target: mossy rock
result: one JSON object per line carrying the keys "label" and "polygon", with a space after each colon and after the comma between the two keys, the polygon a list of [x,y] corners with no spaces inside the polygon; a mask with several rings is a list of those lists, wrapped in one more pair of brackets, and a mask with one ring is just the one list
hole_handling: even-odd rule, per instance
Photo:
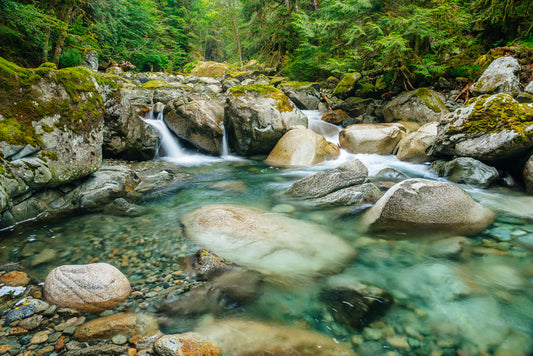
{"label": "mossy rock", "polygon": [[143,86],[140,86],[145,89],[152,89],[167,88],[171,88],[174,87],[169,84],[169,83],[162,80],[151,80],[141,85]]}
{"label": "mossy rock", "polygon": [[374,85],[371,83],[361,83],[355,91],[353,96],[364,98],[369,98],[374,97],[376,93],[376,89]]}
{"label": "mossy rock", "polygon": [[278,86],[282,83],[290,80],[286,77],[276,76],[270,78],[270,85],[278,87],[276,86]]}
{"label": "mossy rock", "polygon": [[355,84],[358,82],[361,77],[361,74],[357,72],[352,72],[354,73],[349,73],[343,76],[343,77],[334,90],[332,94],[341,98],[345,98],[348,97],[354,88]]}
{"label": "mossy rock", "polygon": [[230,67],[228,64],[209,61],[205,62],[200,61],[198,62],[190,63],[184,66],[184,73],[200,77],[222,78],[226,72]]}
{"label": "mossy rock", "polygon": [[426,88],[419,88],[413,92],[413,95],[419,98],[421,98],[427,107],[436,113],[441,113],[445,107],[444,102],[437,96],[433,92]]}
{"label": "mossy rock", "polygon": [[255,93],[259,95],[269,97],[276,100],[276,104],[277,108],[280,112],[288,112],[294,110],[294,106],[289,99],[281,90],[269,85],[259,83],[248,86],[237,86],[230,88],[230,93],[235,96],[244,95],[248,93]]}
{"label": "mossy rock", "polygon": [[316,84],[316,83],[309,82],[289,81],[282,81],[279,85],[280,88],[284,88],[289,87],[293,88],[296,90],[302,90],[309,89],[313,88]]}

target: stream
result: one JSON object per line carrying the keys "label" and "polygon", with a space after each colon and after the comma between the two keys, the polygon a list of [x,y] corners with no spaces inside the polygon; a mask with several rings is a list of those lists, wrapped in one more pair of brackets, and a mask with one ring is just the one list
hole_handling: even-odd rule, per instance
{"label": "stream", "polygon": [[[295,181],[316,172],[338,166],[342,162],[357,158],[367,166],[371,177],[384,168],[392,168],[410,177],[438,179],[427,164],[415,164],[399,161],[395,157],[364,154],[350,154],[342,150],[339,159],[310,167],[287,169],[272,168],[259,161],[225,155],[221,158],[192,153],[182,148],[164,146],[160,159],[175,163],[195,177],[186,188],[143,203],[148,213],[137,217],[130,217],[93,214],[72,217],[29,226],[23,224],[2,233],[0,260],[17,261],[42,278],[53,268],[60,265],[105,262],[115,265],[129,278],[133,288],[147,294],[155,293],[172,284],[180,269],[177,259],[210,246],[196,246],[182,236],[180,216],[207,204],[220,203],[236,204],[284,214],[292,218],[311,222],[317,226],[344,239],[357,250],[357,256],[341,273],[387,290],[393,295],[395,303],[382,317],[364,329],[356,331],[349,330],[331,318],[331,312],[318,297],[326,276],[287,283],[267,283],[262,287],[260,296],[251,304],[230,310],[223,314],[224,318],[242,318],[279,323],[318,331],[337,341],[351,342],[358,355],[381,355],[392,349],[403,355],[428,355],[437,349],[441,355],[455,355],[455,350],[464,350],[469,354],[494,353],[500,349],[508,349],[528,355],[533,353],[533,197],[505,188],[480,189],[461,185],[478,201],[496,212],[496,221],[482,234],[469,238],[462,249],[455,251],[453,242],[422,238],[390,241],[357,232],[358,212],[345,208],[319,208],[306,204],[289,204],[279,196]],[[162,328],[165,333],[193,330],[199,321],[176,316],[166,316]],[[317,112],[306,112],[312,128],[335,140],[335,129],[316,122]],[[129,305],[133,311],[155,312],[154,306],[140,302]],[[391,345],[391,335],[407,341],[407,346]],[[200,321],[207,324],[213,316],[207,315]],[[161,135],[165,127],[158,127]]]}

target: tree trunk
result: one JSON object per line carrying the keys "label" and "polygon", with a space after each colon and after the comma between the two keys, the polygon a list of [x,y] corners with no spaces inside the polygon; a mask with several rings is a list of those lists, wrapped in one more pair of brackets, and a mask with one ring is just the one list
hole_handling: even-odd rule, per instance
{"label": "tree trunk", "polygon": [[238,26],[237,21],[235,14],[233,14],[232,20],[233,28],[234,30],[236,43],[238,48],[239,60],[240,67],[241,69],[243,68],[242,55],[242,51],[240,39]]}
{"label": "tree trunk", "polygon": [[52,60],[56,65],[59,64],[59,58],[61,54],[64,43],[68,33],[68,30],[74,6],[72,6],[68,8],[66,19],[62,27],[58,40]]}
{"label": "tree trunk", "polygon": [[43,44],[42,53],[42,58],[41,62],[44,63],[44,62],[48,62],[49,48],[50,35],[51,31],[50,26],[47,26],[45,30],[45,36]]}

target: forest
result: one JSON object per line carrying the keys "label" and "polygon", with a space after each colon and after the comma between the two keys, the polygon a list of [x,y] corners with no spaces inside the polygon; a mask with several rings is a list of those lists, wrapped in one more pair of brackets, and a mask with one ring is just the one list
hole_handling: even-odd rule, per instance
{"label": "forest", "polygon": [[470,79],[478,75],[485,55],[495,47],[513,46],[519,55],[530,56],[533,45],[533,4],[528,0],[437,0],[425,1],[389,0],[104,0],[28,1],[0,0],[0,45],[3,57],[20,65],[34,67],[46,62],[54,62],[60,67],[78,66],[87,51],[96,51],[101,65],[114,61],[129,61],[140,71],[180,72],[188,62],[203,60],[233,63],[238,66],[249,60],[255,60],[277,73],[298,80],[318,80],[356,70],[372,80],[380,76],[387,83],[400,83],[407,88],[432,82],[441,77]]}

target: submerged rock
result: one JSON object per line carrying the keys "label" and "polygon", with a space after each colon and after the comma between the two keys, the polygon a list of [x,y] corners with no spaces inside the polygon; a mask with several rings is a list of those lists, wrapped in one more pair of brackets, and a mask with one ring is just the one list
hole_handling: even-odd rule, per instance
{"label": "submerged rock", "polygon": [[164,335],[155,342],[154,347],[154,351],[160,356],[183,356],[187,355],[204,356],[217,356],[222,355],[222,351],[220,347],[204,339],[197,333],[188,332],[183,334]]}
{"label": "submerged rock", "polygon": [[288,356],[294,355],[309,356],[356,356],[349,346],[317,332],[309,330],[304,330],[293,327],[245,320],[221,320],[208,325],[202,326],[196,330],[201,335],[220,346],[224,353],[235,356],[265,356],[269,355]]}
{"label": "submerged rock", "polygon": [[475,95],[505,93],[516,97],[520,92],[520,86],[518,74],[520,70],[520,66],[517,60],[512,57],[500,57],[493,61],[476,82],[470,87],[470,91]]}
{"label": "submerged rock", "polygon": [[43,293],[47,302],[54,304],[60,307],[67,307],[75,309],[82,312],[98,313],[114,307],[128,298],[131,288],[128,279],[116,268],[111,265],[104,263],[95,263],[97,264],[77,265],[66,265],[60,266],[52,270],[48,275],[44,283]]}
{"label": "submerged rock", "polygon": [[237,86],[231,88],[224,114],[224,124],[227,132],[229,145],[237,154],[248,156],[259,154],[268,154],[274,147],[280,138],[293,126],[300,125],[307,127],[307,119],[303,113],[297,109],[285,94],[280,90],[268,85],[259,84],[248,86]]}
{"label": "submerged rock", "polygon": [[468,157],[460,157],[448,162],[444,161],[436,161],[432,163],[431,167],[440,177],[444,177],[452,182],[469,184],[483,187],[487,187],[495,180],[499,177],[498,170],[475,159]]}
{"label": "submerged rock", "polygon": [[520,104],[507,94],[496,94],[491,96],[483,95],[468,102],[466,106],[446,116],[439,125],[436,140],[428,149],[428,154],[435,156],[452,156],[471,157],[488,164],[510,163],[508,160],[519,158],[528,152],[533,146],[533,108]]}
{"label": "submerged rock", "polygon": [[340,124],[345,120],[349,118],[349,117],[343,110],[339,109],[336,110],[328,111],[321,116],[321,120],[332,124],[336,124],[336,125]]}
{"label": "submerged rock", "polygon": [[449,112],[444,103],[444,98],[436,92],[425,88],[421,88],[410,92],[403,93],[383,107],[382,112],[385,122],[404,121],[412,121],[421,124],[440,120],[442,116]]}
{"label": "submerged rock", "polygon": [[431,236],[448,235],[474,235],[486,229],[494,219],[494,214],[488,209],[473,200],[470,195],[454,184],[424,179],[409,179],[395,185],[368,211],[364,214],[361,224],[367,230],[399,238],[413,236],[427,235]]}
{"label": "submerged rock", "polygon": [[406,129],[400,124],[359,124],[349,126],[340,133],[339,137],[340,147],[351,153],[373,153],[383,155],[393,154],[396,150],[397,145],[406,134]]}
{"label": "submerged rock", "polygon": [[87,322],[79,326],[74,332],[73,339],[80,341],[85,341],[105,339],[109,339],[116,335],[135,336],[133,335],[150,336],[159,333],[158,321],[153,317],[146,314],[124,313],[120,313],[98,318]]}
{"label": "submerged rock", "polygon": [[340,153],[337,145],[327,141],[324,137],[305,127],[299,126],[288,131],[278,142],[265,161],[265,163],[274,167],[298,167],[314,165],[322,162],[325,160],[336,158]]}
{"label": "submerged rock", "polygon": [[202,207],[181,217],[185,236],[200,246],[207,246],[218,255],[253,270],[258,271],[266,275],[273,275],[291,280],[299,277],[310,278],[322,273],[329,273],[340,270],[345,263],[354,257],[355,252],[351,246],[337,236],[333,235],[310,223],[263,211],[258,209],[235,205],[225,204],[214,204]]}

